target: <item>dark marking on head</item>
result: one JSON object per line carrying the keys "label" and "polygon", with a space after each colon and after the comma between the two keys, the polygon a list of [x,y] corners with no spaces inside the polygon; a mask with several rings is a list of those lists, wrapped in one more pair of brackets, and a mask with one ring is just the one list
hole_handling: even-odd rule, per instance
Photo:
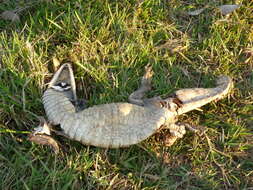
{"label": "dark marking on head", "polygon": [[171,103],[174,103],[176,107],[175,108],[177,112],[178,108],[182,107],[183,103],[181,100],[176,97],[170,99],[172,99],[172,102],[167,100],[168,101],[164,100],[160,101],[159,102],[160,107],[164,108],[171,109],[175,106],[171,105]]}
{"label": "dark marking on head", "polygon": [[177,109],[182,107],[183,106],[183,102],[179,99],[175,93],[171,94],[170,95],[165,97],[165,99],[167,99],[172,98],[172,102],[176,104],[177,105]]}
{"label": "dark marking on head", "polygon": [[170,106],[167,101],[161,101],[159,102],[161,107],[164,108],[170,109]]}
{"label": "dark marking on head", "polygon": [[183,103],[179,98],[175,97],[174,99],[173,97],[173,103],[175,103],[178,107],[178,108],[182,107]]}

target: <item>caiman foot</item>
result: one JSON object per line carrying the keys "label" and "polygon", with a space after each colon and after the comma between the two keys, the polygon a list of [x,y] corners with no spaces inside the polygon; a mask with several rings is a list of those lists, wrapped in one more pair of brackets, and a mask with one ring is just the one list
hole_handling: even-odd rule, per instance
{"label": "caiman foot", "polygon": [[35,128],[35,130],[30,134],[29,135],[28,139],[32,142],[33,142],[37,144],[50,146],[53,150],[55,154],[58,154],[60,150],[58,143],[51,135],[51,130],[50,126],[42,116],[40,119],[40,123],[39,127]]}
{"label": "caiman foot", "polygon": [[194,126],[190,124],[186,123],[178,123],[169,126],[170,134],[167,135],[164,140],[165,146],[172,146],[176,140],[183,137],[186,132],[185,128],[192,132],[201,135],[205,130],[206,129],[200,126]]}
{"label": "caiman foot", "polygon": [[30,133],[28,139],[32,142],[33,142],[37,144],[50,146],[53,150],[55,154],[58,154],[60,150],[58,143],[53,137],[47,135],[41,134],[36,134],[32,133],[31,135]]}
{"label": "caiman foot", "polygon": [[151,90],[151,81],[153,74],[152,67],[149,65],[148,64],[145,68],[145,72],[142,78],[140,87],[137,90],[130,94],[129,98],[128,98],[130,103],[139,105],[143,105],[144,104],[143,100],[142,100],[146,92],[149,92],[147,91]]}
{"label": "caiman foot", "polygon": [[165,146],[172,146],[174,143],[178,138],[182,138],[186,132],[185,127],[185,125],[179,124],[172,124],[169,126],[170,134],[166,136],[165,141],[164,139]]}

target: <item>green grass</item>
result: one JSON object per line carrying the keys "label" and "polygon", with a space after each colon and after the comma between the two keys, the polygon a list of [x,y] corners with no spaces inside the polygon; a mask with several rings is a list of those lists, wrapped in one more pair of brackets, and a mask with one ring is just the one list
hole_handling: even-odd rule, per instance
{"label": "green grass", "polygon": [[[147,190],[160,189],[251,189],[253,184],[253,39],[252,15],[253,3],[247,0],[241,0],[242,6],[227,17],[221,15],[214,7],[224,4],[235,3],[234,1],[220,1],[196,0],[182,1],[178,0],[110,1],[93,0],[87,1],[76,0],[70,1],[61,1],[53,0],[30,3],[27,9],[20,13],[21,22],[15,24],[0,18],[0,161],[0,189],[143,189]],[[203,107],[201,111],[193,111],[180,117],[180,120],[205,127],[205,133],[201,136],[188,132],[186,136],[171,147],[165,147],[160,139],[163,133],[151,137],[138,145],[120,149],[110,150],[85,146],[73,141],[58,137],[59,142],[66,148],[58,155],[54,155],[50,148],[37,145],[28,141],[26,133],[38,125],[37,116],[46,116],[40,99],[53,72],[53,56],[61,62],[71,62],[74,68],[79,96],[88,99],[88,105],[122,101],[126,101],[129,94],[137,88],[145,67],[149,62],[153,67],[155,74],[153,81],[154,90],[147,96],[171,94],[175,89],[200,86],[211,87],[218,75],[225,74],[233,77],[235,85],[230,97]],[[0,12],[25,6],[27,1],[4,1],[0,5]],[[205,12],[197,16],[187,16],[185,12],[207,5],[211,5]],[[251,52],[246,53],[247,48],[251,48]]]}

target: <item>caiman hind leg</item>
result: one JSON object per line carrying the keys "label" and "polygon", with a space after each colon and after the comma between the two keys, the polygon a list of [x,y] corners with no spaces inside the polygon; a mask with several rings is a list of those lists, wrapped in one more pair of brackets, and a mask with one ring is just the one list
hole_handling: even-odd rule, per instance
{"label": "caiman hind leg", "polygon": [[151,90],[151,81],[153,74],[152,67],[149,65],[148,64],[145,68],[145,72],[144,76],[143,76],[141,81],[141,85],[137,90],[130,94],[129,98],[128,98],[130,103],[140,105],[144,105],[144,103],[142,99],[147,91]]}
{"label": "caiman hind leg", "polygon": [[28,139],[32,142],[42,145],[46,145],[50,146],[54,150],[55,154],[58,154],[60,150],[59,144],[58,143],[51,135],[51,127],[43,117],[40,117],[40,123],[38,127],[34,129],[34,131],[33,132],[29,134]]}

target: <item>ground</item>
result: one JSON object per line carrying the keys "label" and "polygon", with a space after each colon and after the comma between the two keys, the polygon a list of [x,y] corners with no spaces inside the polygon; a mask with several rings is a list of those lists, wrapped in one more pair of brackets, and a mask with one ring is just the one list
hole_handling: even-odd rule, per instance
{"label": "ground", "polygon": [[[112,1],[92,0],[88,1],[76,0],[71,1],[61,0],[27,1],[2,0],[0,4],[0,12],[16,10],[13,21],[4,18],[0,18],[0,135],[0,189],[148,189],[241,189],[248,190],[253,188],[253,42],[253,2],[248,0],[237,1],[181,0],[150,0]],[[201,134],[189,133],[171,147],[164,146],[163,135],[168,131],[162,131],[139,144],[126,148],[108,150],[84,145],[61,137],[56,137],[63,148],[59,155],[55,155],[50,148],[32,143],[27,139],[27,134],[38,125],[38,116],[46,116],[41,101],[42,94],[58,63],[72,62],[76,78],[79,97],[87,99],[87,106],[104,103],[127,101],[128,95],[138,87],[145,65],[151,64],[155,73],[153,80],[153,90],[148,96],[160,95],[165,96],[180,88],[195,87],[212,87],[217,76],[223,74],[231,76],[234,81],[234,87],[229,96],[220,101],[211,103],[180,117],[179,120],[199,126],[205,131]],[[225,4],[242,4],[239,8],[227,15],[221,15],[218,6]],[[207,6],[205,11],[195,16],[189,16],[187,12]]]}

